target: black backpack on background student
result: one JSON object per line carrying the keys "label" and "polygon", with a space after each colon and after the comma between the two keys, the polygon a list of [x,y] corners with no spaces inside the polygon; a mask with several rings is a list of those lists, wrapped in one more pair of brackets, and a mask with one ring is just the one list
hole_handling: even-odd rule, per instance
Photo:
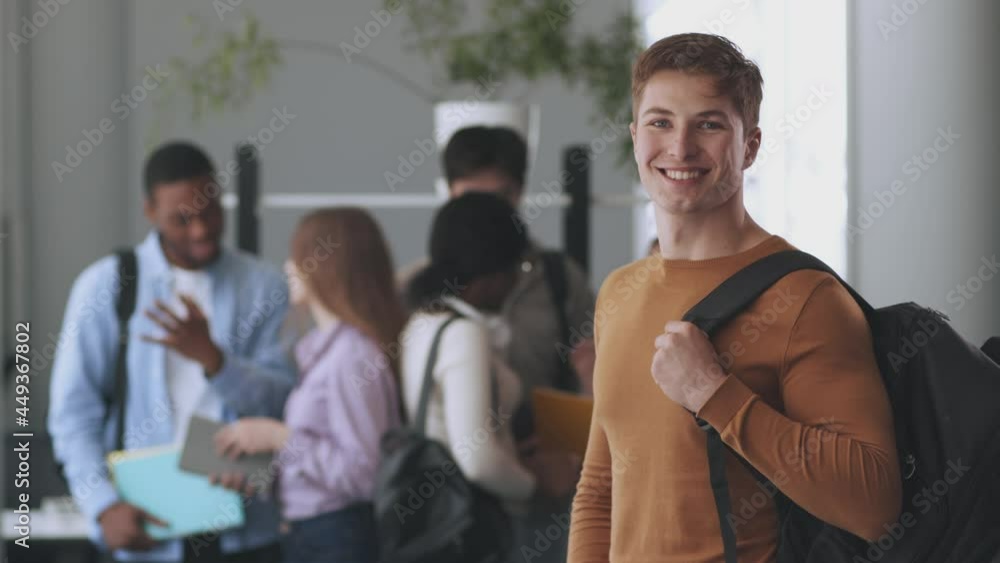
{"label": "black backpack on background student", "polygon": [[[892,406],[903,487],[903,503],[900,518],[884,526],[885,534],[871,544],[845,531],[822,522],[777,492],[775,499],[779,521],[778,563],[975,563],[991,561],[1000,549],[1000,366],[983,351],[963,339],[948,323],[944,314],[909,302],[875,310],[822,261],[800,251],[786,251],[767,256],[733,275],[689,311],[684,317],[711,336],[785,275],[804,268],[832,273],[850,292],[864,312],[871,328],[877,360]],[[733,513],[725,471],[725,445],[715,428],[699,420],[707,434],[710,475],[724,545],[726,563],[737,563],[735,532],[729,521]],[[743,463],[767,491],[779,490],[747,463]]]}
{"label": "black backpack on background student", "polygon": [[[376,475],[374,502],[381,563],[500,563],[513,545],[513,531],[510,517],[498,499],[465,478],[447,447],[425,435],[427,408],[433,386],[433,370],[444,330],[460,316],[454,315],[444,322],[435,334],[425,369],[416,416],[410,425],[386,433],[381,442],[381,460]],[[491,390],[495,411],[498,394],[496,377],[491,374]]]}
{"label": "black backpack on background student", "polygon": [[[116,435],[115,450],[125,450],[125,427],[128,380],[127,363],[127,353],[130,336],[128,326],[135,309],[138,289],[138,270],[137,257],[133,248],[121,248],[116,250],[118,283],[120,287],[115,303],[116,316],[118,323],[118,340],[115,361],[114,383],[110,395],[104,396],[106,407],[105,425],[114,414],[116,422]],[[69,491],[68,481],[65,476],[63,465],[53,451],[57,472]]]}
{"label": "black backpack on background student", "polygon": [[[571,361],[571,328],[566,303],[569,296],[569,286],[565,255],[559,251],[545,250],[538,254],[549,296],[552,301],[559,332],[557,341],[552,344],[557,352],[556,361],[552,367],[555,374],[551,386],[558,390],[576,394],[580,389],[579,380]],[[522,441],[534,435],[535,431],[533,406],[530,396],[516,410],[511,424],[513,435],[517,441]]]}

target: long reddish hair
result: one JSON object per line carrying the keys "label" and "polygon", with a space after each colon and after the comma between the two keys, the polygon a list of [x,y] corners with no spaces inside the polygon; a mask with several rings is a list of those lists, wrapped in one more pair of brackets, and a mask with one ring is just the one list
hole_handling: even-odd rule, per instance
{"label": "long reddish hair", "polygon": [[338,207],[314,211],[302,218],[291,241],[291,258],[304,277],[303,281],[324,306],[345,322],[354,326],[376,342],[387,357],[398,384],[399,370],[399,338],[408,318],[396,286],[391,255],[380,227],[367,211],[356,207]]}

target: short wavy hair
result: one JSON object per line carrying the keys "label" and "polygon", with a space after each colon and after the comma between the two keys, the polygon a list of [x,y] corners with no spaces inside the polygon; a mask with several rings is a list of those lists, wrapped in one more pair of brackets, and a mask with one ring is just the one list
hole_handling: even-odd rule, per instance
{"label": "short wavy hair", "polygon": [[729,40],[717,35],[698,33],[684,33],[660,39],[640,54],[633,68],[632,83],[633,118],[637,117],[638,108],[645,86],[654,74],[663,70],[674,70],[697,75],[705,75],[714,78],[718,92],[731,98],[740,114],[743,121],[745,133],[748,133],[758,126],[762,97],[763,80],[759,67],[752,61],[744,56],[739,47]]}

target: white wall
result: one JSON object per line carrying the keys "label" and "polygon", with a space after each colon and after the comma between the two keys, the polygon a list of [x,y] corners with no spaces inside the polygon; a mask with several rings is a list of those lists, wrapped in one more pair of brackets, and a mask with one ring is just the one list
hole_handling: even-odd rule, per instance
{"label": "white wall", "polygon": [[[86,265],[110,249],[128,241],[126,157],[130,134],[122,126],[103,136],[92,151],[60,179],[53,170],[53,161],[67,162],[67,146],[87,141],[82,131],[99,129],[102,118],[114,118],[109,108],[123,88],[125,42],[123,33],[126,1],[116,0],[54,3],[59,9],[50,17],[37,2],[19,0],[20,15],[44,24],[14,52],[12,48],[6,51],[24,68],[20,129],[12,139],[19,144],[19,183],[7,186],[9,192],[20,191],[27,214],[16,217],[25,230],[15,230],[12,237],[28,251],[10,265],[19,274],[26,272],[27,285],[16,298],[15,310],[21,319],[31,320],[31,341],[36,371],[32,380],[31,427],[41,430],[44,426],[48,373],[68,292],[73,279]],[[9,31],[21,32],[22,22],[5,24],[4,41],[9,41]]]}
{"label": "white wall", "polygon": [[[266,126],[274,108],[286,108],[297,117],[262,152],[262,189],[267,193],[296,192],[390,194],[384,173],[397,170],[400,156],[415,150],[414,140],[433,138],[432,105],[357,62],[348,63],[338,50],[333,54],[290,50],[272,85],[242,112],[210,117],[197,126],[182,112],[165,133],[169,136],[193,138],[205,146],[219,164],[231,161],[234,144]],[[211,4],[198,0],[137,3],[131,22],[134,31],[129,50],[134,83],[141,77],[141,68],[170,55],[193,55],[183,17],[192,12],[217,25],[235,25],[251,10],[267,32],[281,38],[320,41],[333,45],[353,42],[358,28],[373,20],[372,11],[383,8],[382,0],[354,2],[244,0],[234,12],[223,14],[221,22]],[[589,122],[592,111],[591,98],[552,79],[529,91],[528,100],[541,105],[541,140],[536,166],[530,172],[529,190],[539,191],[543,183],[559,179],[562,149],[570,143],[588,143],[602,133]],[[598,210],[593,219],[602,236],[592,238],[592,266],[596,285],[608,271],[632,259],[629,210]],[[404,14],[395,15],[363,51],[364,55],[390,67],[429,89],[432,66],[403,44]],[[387,233],[398,263],[404,264],[424,255],[433,209],[387,210],[374,212]],[[283,259],[291,231],[301,211],[271,210],[262,214],[262,255],[276,262]],[[596,158],[592,176],[595,191],[622,193],[629,185],[628,175],[614,168],[615,154],[610,150]],[[582,3],[575,17],[579,29],[601,29],[627,1]],[[397,193],[432,193],[434,180],[438,175],[440,154],[434,154],[397,188]],[[138,120],[130,120],[134,142],[130,148],[130,178],[138,178],[141,161],[141,139],[149,128],[151,114],[143,107]],[[550,245],[561,245],[561,227],[558,210],[549,209],[531,227],[536,237]],[[522,84],[504,84],[505,95],[518,95],[526,90]],[[139,236],[145,227],[139,218],[133,224],[131,236]]]}
{"label": "white wall", "polygon": [[[1000,43],[995,33],[998,9],[994,0],[964,0],[956,3],[937,0],[853,0],[852,9],[851,96],[849,158],[852,165],[852,201],[849,214],[851,224],[859,227],[859,208],[877,207],[877,193],[890,205],[849,245],[854,280],[859,290],[876,305],[912,300],[938,309],[950,316],[960,331],[978,345],[990,335],[1000,334],[1000,303],[997,299],[1000,277],[970,287],[982,287],[971,299],[960,297],[956,287],[977,276],[984,257],[988,260],[1000,251],[1000,232],[995,228],[998,209],[996,123],[997,73],[994,55]],[[949,129],[961,136],[925,171],[906,163],[934,145],[939,128]],[[903,183],[893,201],[887,196],[895,179]],[[896,15],[897,30],[890,29],[895,5],[901,10]]]}
{"label": "white wall", "polygon": [[[193,12],[219,24],[237,24],[243,10],[253,10],[268,30],[281,37],[320,40],[335,44],[353,41],[355,26],[363,27],[382,0],[346,3],[305,0],[281,2],[246,0],[220,23],[211,3],[199,1],[58,0],[65,4],[15,56],[24,58],[23,133],[14,137],[22,146],[18,158],[28,211],[27,256],[16,265],[27,270],[27,284],[16,309],[32,320],[33,348],[41,354],[31,419],[38,429],[44,423],[48,370],[71,282],[85,266],[114,248],[139,241],[148,228],[141,215],[143,142],[154,113],[149,96],[125,117],[114,101],[142,84],[146,66],[166,63],[170,56],[194,54],[184,16]],[[185,113],[178,114],[164,132],[170,137],[191,138],[206,147],[220,167],[231,161],[235,144],[267,125],[272,109],[285,107],[297,117],[262,152],[263,189],[267,192],[389,192],[382,173],[396,169],[398,157],[413,151],[413,140],[432,136],[431,106],[358,64],[348,64],[338,55],[292,52],[270,88],[245,110],[193,124]],[[530,97],[542,106],[542,133],[537,165],[531,172],[531,190],[559,177],[562,148],[571,143],[587,143],[601,134],[601,128],[590,125],[591,99],[556,82],[544,83]],[[592,262],[595,285],[612,269],[631,259],[631,221],[628,209],[595,211]],[[397,263],[404,264],[423,255],[433,210],[380,210],[376,214],[391,241]],[[425,84],[428,65],[401,47],[401,16],[397,16],[363,52]],[[276,264],[284,258],[292,229],[301,211],[267,211],[263,213],[262,253]],[[115,127],[72,171],[58,178],[51,163],[67,161],[66,147],[86,140],[81,131],[99,129],[102,118]],[[592,177],[595,191],[621,192],[629,185],[628,176],[614,167],[614,154],[610,150],[596,158]],[[587,3],[579,8],[578,21],[584,29],[600,29],[626,0]],[[399,193],[428,193],[439,170],[436,154],[399,188]],[[559,213],[548,209],[531,227],[536,237],[549,245],[561,245]],[[37,0],[13,0],[27,17],[40,10]],[[512,83],[511,92],[522,92],[524,88]],[[5,22],[4,32],[17,30]]]}

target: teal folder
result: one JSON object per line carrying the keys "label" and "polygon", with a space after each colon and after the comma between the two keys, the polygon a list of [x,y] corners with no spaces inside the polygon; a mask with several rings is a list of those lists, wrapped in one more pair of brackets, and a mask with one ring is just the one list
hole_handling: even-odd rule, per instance
{"label": "teal folder", "polygon": [[147,531],[153,539],[160,540],[192,535],[207,532],[217,532],[227,529],[242,526],[245,520],[242,498],[238,493],[211,484],[208,478],[181,470],[179,466],[180,450],[176,445],[110,453],[108,459],[116,489],[123,500],[170,524],[167,528],[149,523],[145,524]]}

